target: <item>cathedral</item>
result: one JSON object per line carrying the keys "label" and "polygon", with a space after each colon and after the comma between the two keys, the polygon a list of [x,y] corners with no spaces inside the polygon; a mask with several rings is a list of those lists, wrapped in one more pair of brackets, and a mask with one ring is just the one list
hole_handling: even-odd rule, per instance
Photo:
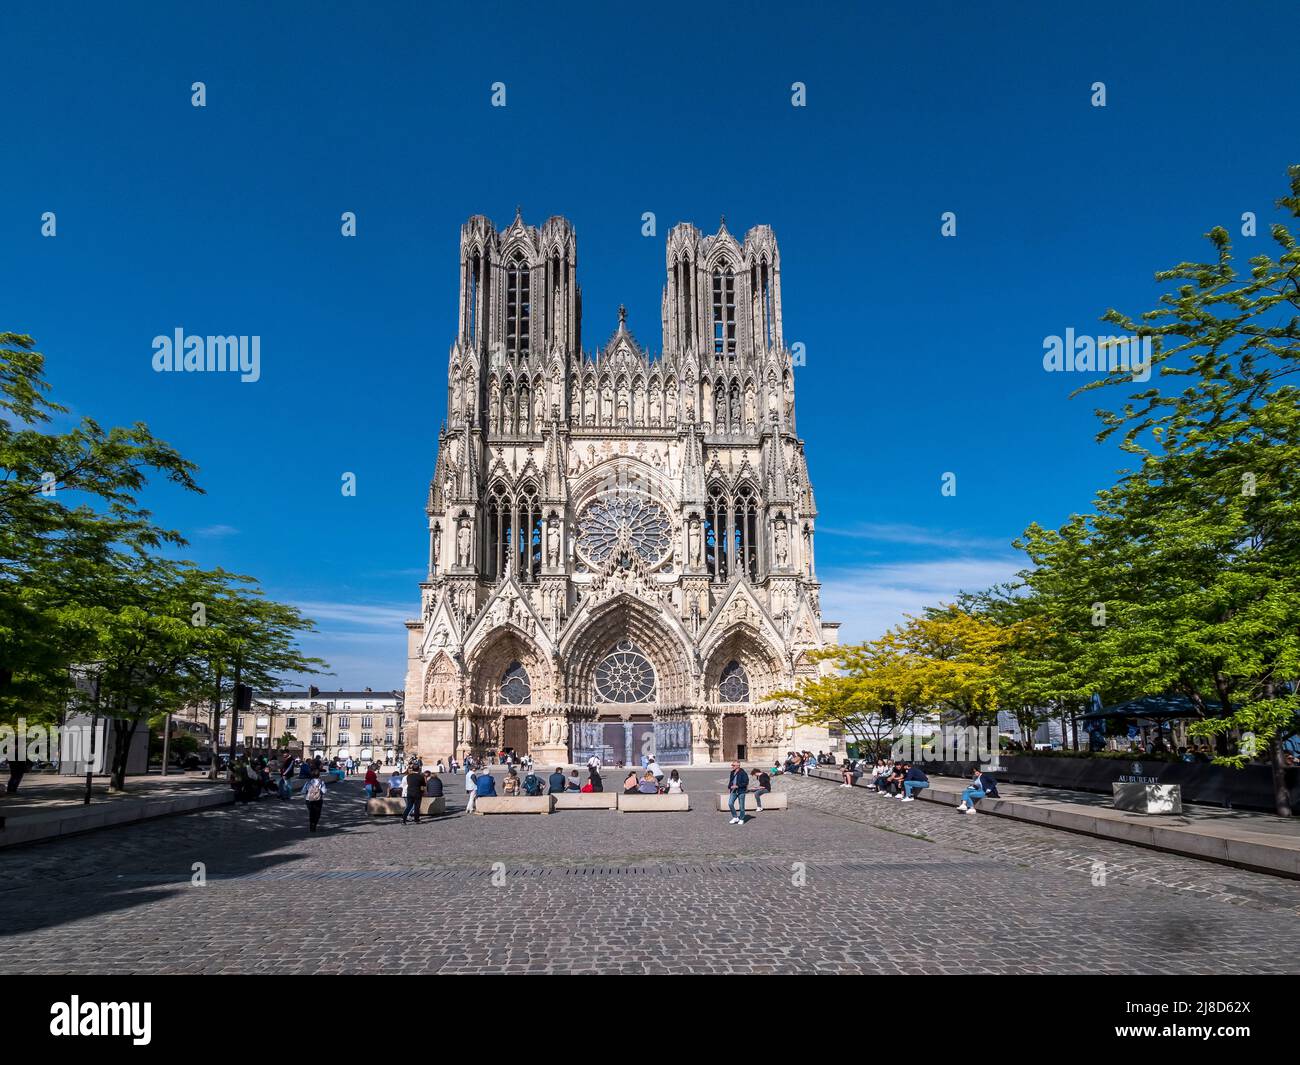
{"label": "cathedral", "polygon": [[429,550],[419,618],[408,621],[405,748],[426,760],[511,748],[546,765],[583,762],[594,753],[610,766],[652,754],[665,766],[739,759],[758,764],[795,749],[827,749],[826,730],[797,724],[791,709],[772,695],[826,668],[809,654],[836,640],[837,623],[822,622],[814,551],[815,503],[795,412],[794,359],[783,341],[780,256],[772,228],[756,225],[740,241],[722,224],[711,237],[683,222],[667,238],[661,355],[653,355],[629,332],[623,307],[612,335],[592,352],[583,349],[575,229],[561,216],[532,228],[518,215],[504,231],[475,215],[461,229],[458,333],[448,356],[447,411],[427,500]]}

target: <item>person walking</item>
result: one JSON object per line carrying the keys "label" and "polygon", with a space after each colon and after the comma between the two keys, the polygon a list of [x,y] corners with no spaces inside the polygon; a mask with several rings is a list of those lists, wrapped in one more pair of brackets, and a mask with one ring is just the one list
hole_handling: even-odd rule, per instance
{"label": "person walking", "polygon": [[324,797],[327,793],[327,788],[320,775],[320,771],[316,769],[307,781],[302,790],[309,816],[309,832],[317,832],[323,806]]}
{"label": "person walking", "polygon": [[745,797],[748,787],[748,775],[741,767],[739,761],[732,761],[731,766],[731,772],[728,783],[729,797],[728,805],[732,815],[729,823],[735,825],[743,825],[745,821]]}
{"label": "person walking", "polygon": [[466,813],[474,813],[475,802],[477,791],[477,784],[475,774],[467,757],[466,762],[466,768],[464,776],[464,783],[467,800]]}
{"label": "person walking", "polygon": [[420,824],[421,804],[423,798],[425,783],[423,775],[417,764],[412,765],[405,779],[405,796],[406,802],[402,819],[403,824],[408,824],[408,818],[413,812],[415,824]]}

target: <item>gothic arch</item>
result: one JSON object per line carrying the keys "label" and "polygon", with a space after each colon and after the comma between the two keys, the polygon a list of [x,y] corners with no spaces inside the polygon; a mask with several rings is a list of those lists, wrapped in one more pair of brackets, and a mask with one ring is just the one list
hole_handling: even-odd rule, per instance
{"label": "gothic arch", "polygon": [[469,700],[472,704],[505,708],[500,696],[501,681],[509,667],[517,662],[523,665],[529,677],[531,695],[530,706],[554,701],[554,673],[547,658],[530,638],[512,624],[506,624],[495,630],[472,650],[468,663]]}
{"label": "gothic arch", "polygon": [[730,627],[706,654],[704,673],[704,690],[706,702],[713,704],[721,702],[719,687],[723,672],[733,662],[738,662],[747,674],[750,704],[757,705],[766,697],[786,685],[786,672],[780,656],[760,631],[747,623],[739,623]]}
{"label": "gothic arch", "polygon": [[680,706],[692,703],[694,686],[693,655],[675,620],[664,611],[627,594],[621,594],[589,610],[586,615],[575,618],[575,624],[562,640],[560,654],[565,664],[565,696],[568,701],[588,705],[596,701],[595,674],[598,667],[622,640],[631,641],[648,660],[654,669],[657,688],[655,703],[661,706]]}
{"label": "gothic arch", "polygon": [[439,651],[428,664],[422,677],[422,703],[424,707],[439,710],[451,710],[459,705],[461,692],[461,677],[459,669],[446,652]]}

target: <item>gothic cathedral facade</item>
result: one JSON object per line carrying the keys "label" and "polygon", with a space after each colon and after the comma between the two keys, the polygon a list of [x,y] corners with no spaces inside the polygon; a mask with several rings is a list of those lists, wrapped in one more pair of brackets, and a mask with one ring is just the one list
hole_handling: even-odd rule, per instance
{"label": "gothic cathedral facade", "polygon": [[722,224],[712,237],[681,223],[668,236],[661,354],[653,357],[628,330],[623,309],[615,332],[596,351],[583,351],[575,232],[561,216],[531,228],[518,215],[505,231],[476,215],[461,230],[459,328],[449,356],[447,411],[427,500],[429,551],[419,618],[408,621],[405,748],[426,760],[512,748],[546,765],[583,762],[594,752],[607,764],[636,761],[647,751],[666,764],[769,760],[791,749],[827,749],[826,730],[797,725],[789,706],[768,697],[824,670],[809,654],[835,641],[837,625],[821,621],[814,551],[816,506],[795,418],[794,360],[783,339],[779,250],[771,228],[754,226],[740,243]]}

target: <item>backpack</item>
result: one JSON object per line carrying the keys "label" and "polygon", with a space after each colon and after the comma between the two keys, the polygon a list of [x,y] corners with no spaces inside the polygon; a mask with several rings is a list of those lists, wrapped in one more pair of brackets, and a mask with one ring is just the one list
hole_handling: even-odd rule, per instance
{"label": "backpack", "polygon": [[305,797],[308,802],[322,801],[322,786],[319,779],[313,778],[308,784]]}
{"label": "backpack", "polygon": [[536,796],[541,794],[541,782],[534,774],[530,773],[525,778],[523,782],[523,789],[525,793],[530,796]]}

